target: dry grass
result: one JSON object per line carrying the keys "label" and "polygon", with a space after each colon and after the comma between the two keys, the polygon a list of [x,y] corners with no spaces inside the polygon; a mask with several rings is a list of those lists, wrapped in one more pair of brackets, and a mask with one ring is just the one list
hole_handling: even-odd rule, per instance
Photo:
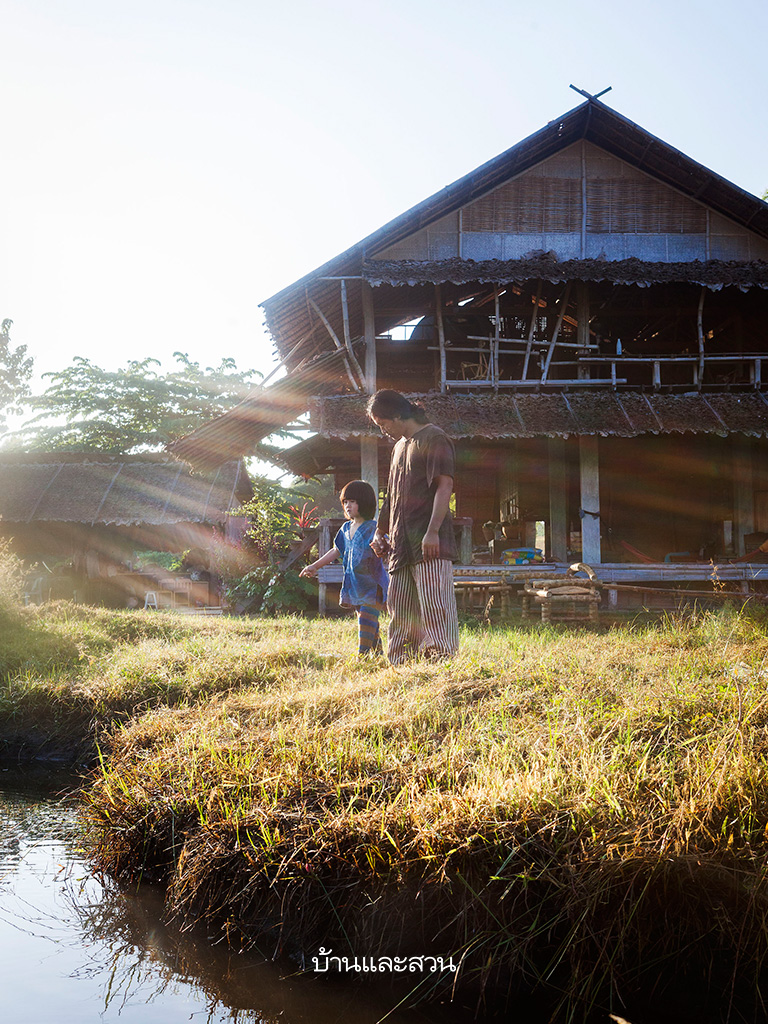
{"label": "dry grass", "polygon": [[[545,1003],[530,1019],[583,1020],[611,1009],[635,1022],[664,1020],[663,1007],[677,1020],[764,1020],[760,994],[768,945],[768,630],[760,619],[725,611],[590,632],[536,627],[465,631],[460,654],[450,663],[397,670],[356,656],[351,620],[191,620],[169,614],[117,613],[61,604],[39,609],[16,609],[0,637],[0,722],[3,736],[26,728],[100,744],[104,752],[87,797],[94,859],[118,877],[164,881],[169,912],[219,928],[233,944],[267,937],[274,947],[314,954],[321,945],[347,955],[433,953],[463,958],[458,987],[495,1007],[537,992]],[[418,992],[433,999],[427,974]]]}

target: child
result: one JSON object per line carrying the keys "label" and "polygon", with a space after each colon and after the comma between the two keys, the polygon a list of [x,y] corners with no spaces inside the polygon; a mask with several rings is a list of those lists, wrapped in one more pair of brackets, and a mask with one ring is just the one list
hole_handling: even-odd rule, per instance
{"label": "child", "polygon": [[381,560],[369,546],[376,528],[377,499],[372,486],[360,479],[346,483],[340,494],[340,501],[347,521],[336,534],[333,547],[323,556],[303,569],[300,576],[316,577],[318,569],[341,557],[343,572],[340,602],[342,606],[355,608],[358,616],[359,654],[382,653],[379,629],[379,613],[385,605],[388,585],[388,574]]}

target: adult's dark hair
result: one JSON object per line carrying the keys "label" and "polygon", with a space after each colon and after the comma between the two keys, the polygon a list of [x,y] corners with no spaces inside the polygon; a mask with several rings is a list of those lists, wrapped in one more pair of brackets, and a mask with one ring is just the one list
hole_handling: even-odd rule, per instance
{"label": "adult's dark hair", "polygon": [[366,520],[371,520],[376,517],[377,509],[377,497],[372,486],[367,482],[360,480],[354,480],[347,483],[342,489],[339,496],[340,501],[348,500],[357,502],[359,514]]}
{"label": "adult's dark hair", "polygon": [[424,409],[419,405],[412,403],[402,394],[393,390],[384,389],[376,392],[369,400],[367,406],[367,413],[370,418],[375,417],[381,419],[404,419],[413,418],[419,423],[426,423],[427,419]]}

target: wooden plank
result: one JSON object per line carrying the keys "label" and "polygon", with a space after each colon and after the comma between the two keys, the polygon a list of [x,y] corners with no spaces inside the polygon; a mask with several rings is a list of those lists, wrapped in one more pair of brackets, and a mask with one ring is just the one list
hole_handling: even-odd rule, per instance
{"label": "wooden plank", "polygon": [[[592,566],[601,582],[674,583],[711,581],[713,570],[712,563],[597,563]],[[498,581],[509,580],[521,585],[528,579],[556,575],[565,575],[570,562],[548,562],[525,565],[484,565],[454,564],[454,579],[459,580],[463,578],[494,580]],[[759,580],[768,581],[768,563],[728,562],[716,565],[717,579],[726,582],[735,582]],[[342,567],[338,562],[318,570],[318,579],[325,584],[341,583]]]}
{"label": "wooden plank", "polygon": [[292,565],[303,555],[311,549],[318,540],[318,529],[313,529],[307,531],[300,544],[297,544],[279,564],[278,569],[281,573]]}
{"label": "wooden plank", "polygon": [[[595,344],[584,346],[577,342],[560,342],[560,347],[579,349],[583,350],[586,346],[589,350],[597,351],[599,347]],[[524,339],[519,339],[500,337],[499,340],[500,344],[527,346],[528,342]],[[488,341],[488,336],[479,336],[467,335],[467,340]]]}
{"label": "wooden plank", "polygon": [[[666,364],[696,364],[699,360],[699,356],[687,355],[664,356],[658,355],[647,356],[607,355],[605,356],[586,356],[580,357],[580,361],[596,364],[604,364],[614,361],[618,363],[636,363],[649,364],[653,363]],[[705,363],[742,363],[765,357],[761,354],[752,354],[739,353],[726,355],[718,354],[705,354]],[[561,341],[560,347],[577,347]]]}
{"label": "wooden plank", "polygon": [[[496,388],[537,388],[554,389],[565,386],[586,386],[624,384],[628,383],[626,378],[616,378],[615,382],[611,377],[603,378],[581,379],[577,378],[567,379],[554,379],[543,382],[535,379],[502,379],[497,382]],[[469,381],[462,379],[448,379],[445,384],[462,388],[483,387],[489,388],[493,386],[489,380],[477,380]]]}

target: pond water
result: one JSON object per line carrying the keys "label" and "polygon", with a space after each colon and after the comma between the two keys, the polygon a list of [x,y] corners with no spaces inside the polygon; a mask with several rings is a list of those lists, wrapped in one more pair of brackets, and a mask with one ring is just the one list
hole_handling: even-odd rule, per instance
{"label": "pond water", "polygon": [[150,889],[130,893],[93,877],[78,847],[77,807],[65,796],[73,782],[68,776],[0,769],[0,1019],[18,1024],[79,1024],[96,1021],[142,1024],[172,1024],[183,1021],[282,1024],[373,1024],[385,1018],[388,1024],[428,1024],[437,1017],[417,1010],[392,1009],[398,1000],[375,991],[364,981],[343,984],[301,972],[291,963],[278,964],[259,955],[234,953],[224,947],[211,945],[203,934],[175,929],[162,923],[160,894]]}

